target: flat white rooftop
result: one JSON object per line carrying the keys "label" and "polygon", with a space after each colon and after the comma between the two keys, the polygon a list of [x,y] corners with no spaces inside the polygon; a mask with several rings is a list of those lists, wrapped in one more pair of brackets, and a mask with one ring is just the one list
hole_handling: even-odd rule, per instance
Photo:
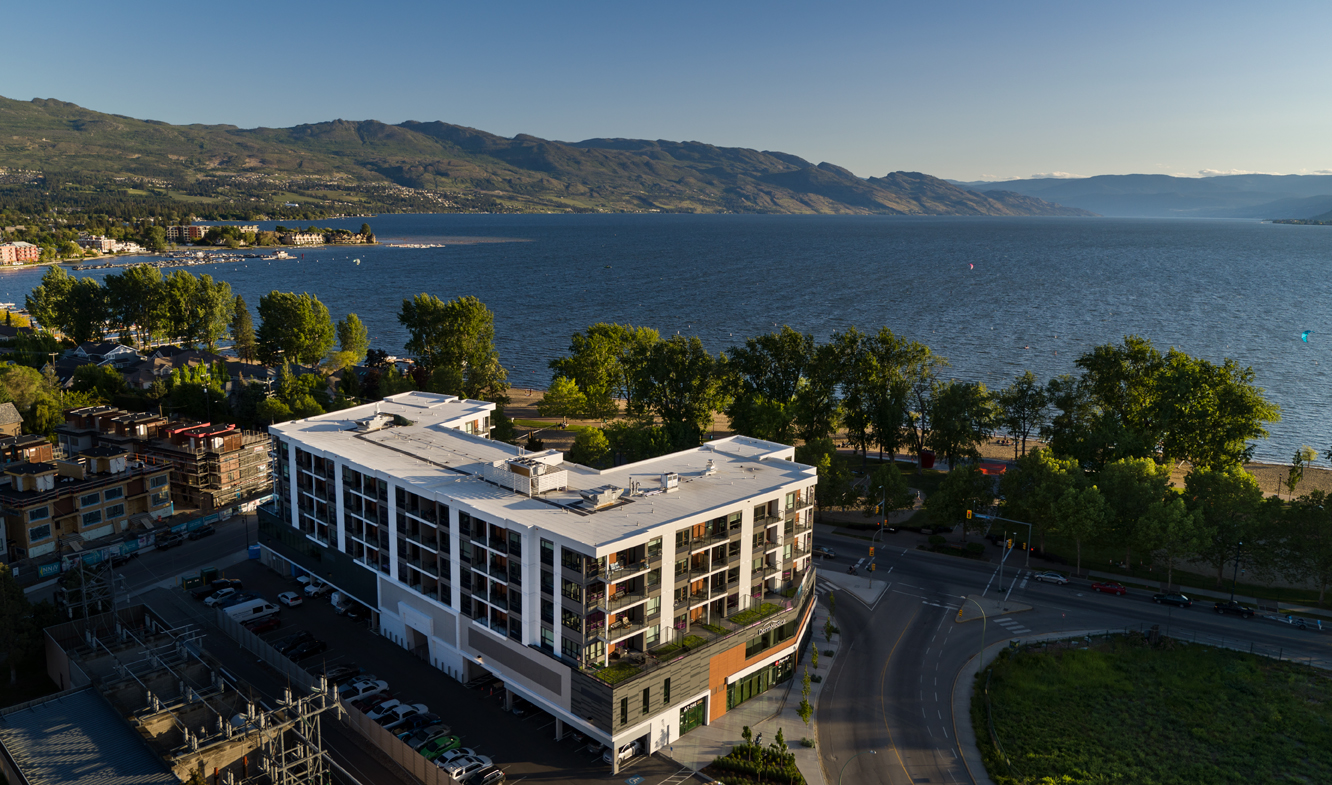
{"label": "flat white rooftop", "polygon": [[[541,528],[597,549],[597,557],[619,549],[622,541],[668,523],[739,510],[738,503],[751,500],[766,501],[781,490],[804,487],[817,479],[814,467],[793,462],[793,447],[741,436],[717,440],[703,446],[604,471],[558,460],[558,453],[525,453],[521,448],[452,430],[456,423],[486,415],[494,404],[418,392],[396,396],[381,402],[273,426],[271,432],[324,456],[337,456],[426,496],[439,495],[457,500],[498,525],[505,521]],[[480,475],[497,476],[493,465],[526,455],[552,465],[550,470],[567,472],[567,489],[530,496],[486,480]],[[578,491],[594,491],[611,485],[626,491],[616,502],[596,510]],[[369,431],[359,430],[356,424],[379,413],[411,422]],[[661,475],[675,472],[680,480],[676,490],[661,493]],[[641,488],[638,495],[628,493],[633,484]]]}

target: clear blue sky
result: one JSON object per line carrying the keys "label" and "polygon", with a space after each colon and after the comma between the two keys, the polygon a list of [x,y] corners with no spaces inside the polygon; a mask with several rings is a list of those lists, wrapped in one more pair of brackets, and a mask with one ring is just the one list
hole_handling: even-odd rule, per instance
{"label": "clear blue sky", "polygon": [[57,98],[106,112],[171,122],[279,126],[333,119],[442,120],[509,136],[522,132],[570,142],[592,137],[647,137],[777,150],[845,166],[863,177],[902,169],[967,180],[1063,172],[1081,175],[1144,172],[1196,175],[1205,169],[1304,173],[1332,169],[1332,106],[1325,94],[1332,62],[1327,56],[1332,4],[1208,2],[701,2],[285,2],[72,2],[11,4],[6,10],[0,96]]}

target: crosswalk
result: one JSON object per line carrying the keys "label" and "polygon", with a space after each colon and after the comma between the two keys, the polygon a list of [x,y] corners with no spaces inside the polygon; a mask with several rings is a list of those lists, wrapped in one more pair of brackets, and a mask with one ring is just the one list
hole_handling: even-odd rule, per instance
{"label": "crosswalk", "polygon": [[1011,617],[1003,616],[989,620],[1001,626],[1009,633],[1015,635],[1020,635],[1030,633],[1031,629],[1023,625]]}
{"label": "crosswalk", "polygon": [[820,598],[824,596],[835,588],[832,584],[825,579],[821,578],[816,578],[815,585],[815,592]]}

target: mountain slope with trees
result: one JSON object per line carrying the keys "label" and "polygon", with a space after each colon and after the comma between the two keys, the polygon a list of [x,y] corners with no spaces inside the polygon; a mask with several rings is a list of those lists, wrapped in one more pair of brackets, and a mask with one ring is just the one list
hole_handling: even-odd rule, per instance
{"label": "mountain slope with trees", "polygon": [[1090,215],[1033,197],[972,192],[926,174],[901,172],[865,179],[828,162],[816,165],[790,154],[664,140],[596,139],[567,143],[522,134],[509,138],[442,122],[333,121],[285,128],[242,129],[231,125],[176,125],[97,112],[51,98],[24,102],[0,97],[0,195],[13,211],[35,214],[56,206],[95,211],[105,203],[151,204],[210,218],[317,217],[334,213],[377,211],[447,212],[476,210],[528,212],[630,211],[925,215]]}

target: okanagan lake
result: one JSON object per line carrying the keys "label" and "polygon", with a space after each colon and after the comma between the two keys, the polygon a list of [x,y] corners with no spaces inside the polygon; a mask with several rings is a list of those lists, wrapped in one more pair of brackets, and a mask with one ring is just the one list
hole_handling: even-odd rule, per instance
{"label": "okanagan lake", "polygon": [[[1228,356],[1254,369],[1257,383],[1282,409],[1283,418],[1256,447],[1256,458],[1285,463],[1302,443],[1322,450],[1332,445],[1328,384],[1332,363],[1332,322],[1328,296],[1332,227],[1274,225],[1252,221],[1152,219],[622,215],[388,215],[314,222],[354,230],[369,221],[381,243],[443,243],[445,248],[331,247],[288,251],[302,257],[285,261],[248,260],[189,268],[229,282],[254,310],[261,295],[275,289],[316,294],[336,318],[353,311],[368,325],[372,346],[400,354],[406,335],[395,317],[402,300],[424,291],[444,299],[475,294],[494,312],[497,347],[514,387],[544,387],[551,379],[546,363],[566,351],[571,334],[599,321],[656,327],[663,336],[697,334],[714,353],[785,324],[823,340],[851,325],[869,333],[883,326],[927,345],[952,363],[944,375],[1001,388],[1027,368],[1042,380],[1075,370],[1074,360],[1093,347],[1139,333],[1164,351],[1172,347],[1218,363]],[[19,303],[42,276],[42,267],[5,271],[0,280],[0,300]],[[115,269],[81,273],[100,279]]]}

